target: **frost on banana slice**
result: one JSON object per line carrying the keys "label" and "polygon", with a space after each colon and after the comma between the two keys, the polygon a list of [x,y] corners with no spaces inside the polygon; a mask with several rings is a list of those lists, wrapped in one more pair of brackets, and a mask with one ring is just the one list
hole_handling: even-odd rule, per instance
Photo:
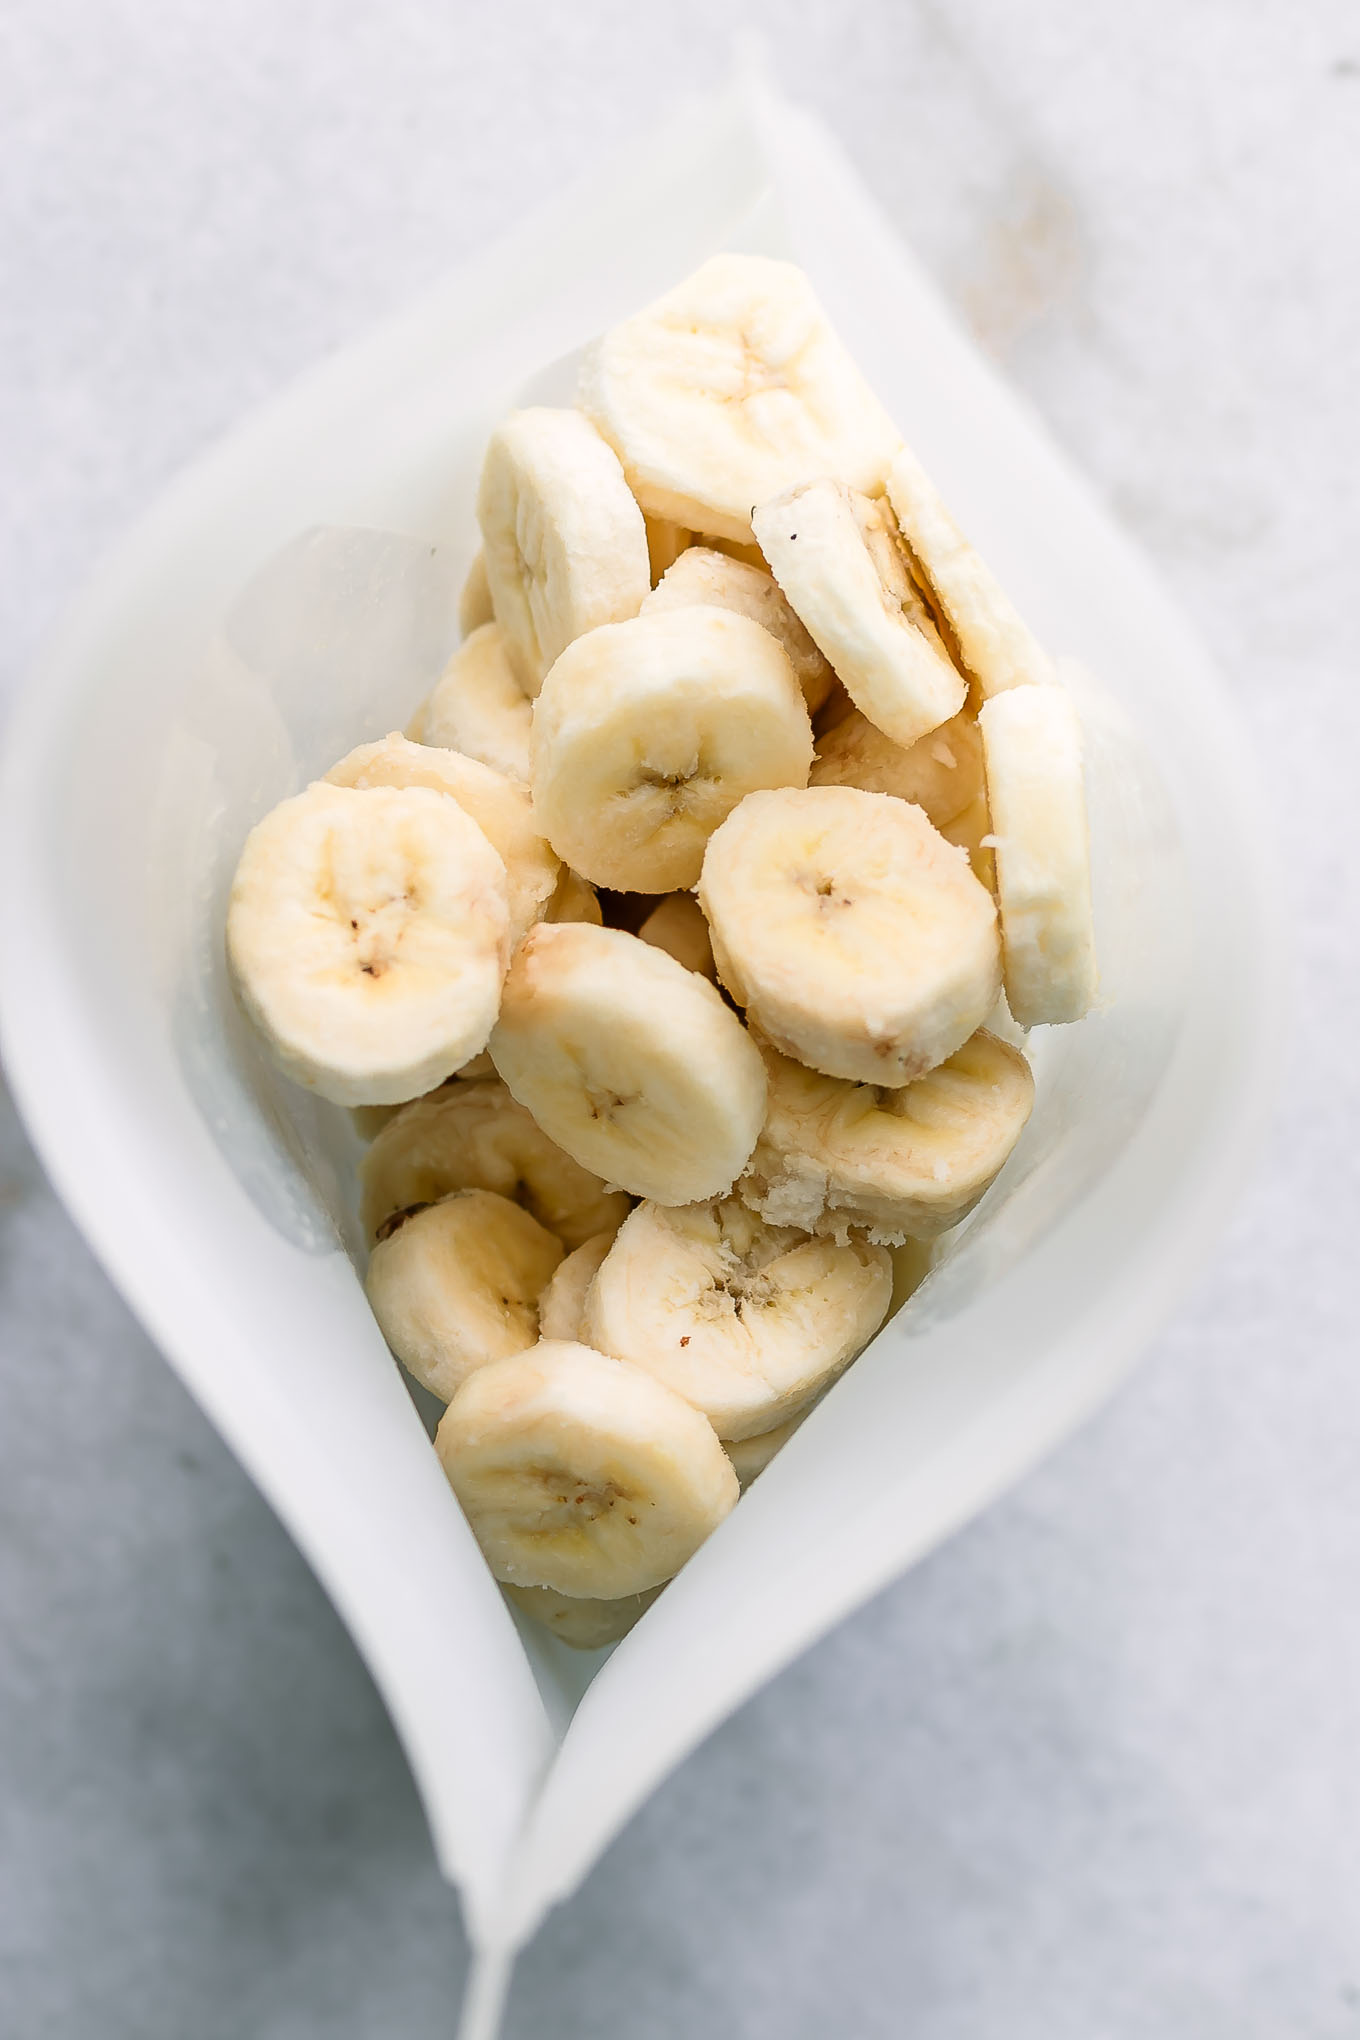
{"label": "frost on banana slice", "polygon": [[769,1094],[766,1122],[738,1189],[743,1200],[770,1222],[844,1239],[856,1228],[881,1245],[899,1245],[908,1238],[932,1238],[960,1221],[989,1187],[1014,1147],[1033,1107],[1034,1082],[1021,1053],[981,1029],[946,1061],[906,1086],[887,1090],[824,1076],[766,1048]]}
{"label": "frost on banana slice", "polygon": [[581,1340],[583,1336],[584,1314],[587,1293],[618,1231],[615,1227],[597,1233],[565,1257],[552,1275],[539,1299],[540,1335],[545,1339]]}
{"label": "frost on banana slice", "polygon": [[818,740],[816,757],[808,780],[810,785],[849,785],[867,791],[894,795],[921,807],[935,827],[942,830],[983,793],[981,738],[974,718],[964,711],[905,749],[894,743],[859,711],[853,710]]}
{"label": "frost on banana slice", "polygon": [[358,788],[422,786],[450,797],[476,822],[505,864],[511,940],[517,942],[528,927],[541,918],[560,881],[561,863],[535,825],[528,788],[453,749],[412,742],[395,732],[380,741],[357,747],[326,774],[328,783]]}
{"label": "frost on banana slice", "polygon": [[417,1381],[446,1403],[475,1368],[534,1345],[539,1335],[538,1297],[562,1258],[562,1243],[515,1202],[482,1189],[467,1189],[415,1213],[372,1249],[366,1281],[367,1294],[377,1322],[394,1354]]}
{"label": "frost on banana slice", "polygon": [[803,698],[786,655],[771,636],[748,618],[724,609],[697,606],[654,613],[598,630],[572,643],[553,668],[536,703],[533,734],[533,794],[538,820],[559,856],[596,884],[631,892],[660,893],[694,885],[710,833],[752,788],[805,784],[812,756],[811,728]]}
{"label": "frost on banana slice", "polygon": [[1089,1010],[1097,989],[1089,859],[1089,834],[1083,782],[1080,724],[1069,696],[1055,685],[1012,689],[985,702],[980,714],[1002,936],[1006,996],[1015,1022],[1024,1027],[1073,1021]]}
{"label": "frost on banana slice", "polygon": [[686,967],[715,982],[717,974],[707,925],[701,909],[691,893],[678,892],[665,897],[641,923],[637,933],[641,940],[665,951]]}
{"label": "frost on banana slice", "polygon": [[888,471],[887,492],[901,534],[960,669],[968,675],[978,700],[1022,684],[1052,681],[1052,663],[985,564],[963,536],[916,456],[903,446]]}
{"label": "frost on banana slice", "polygon": [[767,1224],[735,1197],[671,1209],[644,1202],[626,1219],[587,1296],[586,1323],[591,1344],[645,1369],[704,1413],[722,1439],[741,1440],[768,1432],[805,1408],[851,1361],[877,1330],[890,1304],[892,1265],[886,1250],[857,1240],[844,1245]]}
{"label": "frost on banana slice", "polygon": [[891,1088],[908,1084],[961,1047],[991,1011],[1001,984],[995,905],[958,850],[946,843],[919,808],[890,796],[835,786],[753,793],[713,835],[697,892],[709,926],[720,979],[765,1037],[785,1053],[828,1075]]}
{"label": "frost on banana slice", "polygon": [[589,1599],[564,1595],[550,1588],[507,1585],[504,1590],[514,1605],[548,1629],[558,1640],[574,1649],[597,1650],[617,1642],[628,1633],[656,1599],[661,1587],[612,1600]]}
{"label": "frost on banana slice", "polygon": [[763,566],[754,566],[712,548],[696,545],[681,553],[643,604],[642,615],[663,609],[704,605],[730,609],[761,625],[784,649],[802,690],[810,715],[815,715],[827,699],[836,677],[772,576]]}
{"label": "frost on banana slice", "polygon": [[754,525],[776,581],[862,713],[897,744],[906,747],[957,714],[966,697],[966,681],[951,661],[911,573],[888,507],[823,476],[758,506]]}
{"label": "frost on banana slice", "polygon": [[673,520],[695,531],[748,544],[752,539],[750,507],[815,474],[834,473],[869,493],[878,489],[901,438],[830,325],[803,272],[787,263],[749,255],[716,255],[652,306],[613,328],[586,351],[577,400],[618,453],[633,492],[648,515]]}
{"label": "frost on banana slice", "polygon": [[573,1160],[555,1144],[497,1078],[487,1082],[457,1082],[409,1104],[377,1134],[361,1164],[361,1218],[369,1241],[379,1239],[394,1219],[464,1188],[486,1189],[520,1204],[570,1249],[621,1222],[630,1200]]}
{"label": "frost on banana slice", "polygon": [[493,621],[477,628],[455,652],[439,682],[408,727],[406,734],[416,742],[458,751],[527,786],[530,775],[530,743],[533,709],[506,655],[502,634]]}
{"label": "frost on banana slice", "polygon": [[479,548],[472,560],[460,594],[458,614],[461,634],[466,638],[494,620],[494,606],[487,574],[484,550]]}
{"label": "frost on banana slice", "polygon": [[600,902],[594,887],[577,873],[564,866],[558,886],[543,918],[550,922],[583,922],[598,926],[603,925],[603,914]]}
{"label": "frost on banana slice", "polygon": [[671,1204],[689,1203],[730,1189],[754,1146],[765,1111],[765,1071],[757,1048],[714,988],[664,952],[620,930],[544,923],[531,931],[514,956],[491,1045],[493,1061],[511,1091],[566,1153],[615,1186]]}
{"label": "frost on banana slice", "polygon": [[576,411],[535,408],[512,413],[490,438],[476,499],[488,582],[509,657],[527,691],[534,696],[554,660],[576,638],[598,626],[634,616],[652,584],[643,516],[628,488],[616,456],[586,418]]}
{"label": "frost on banana slice", "polygon": [[505,865],[478,825],[455,801],[424,788],[356,790],[318,783],[274,808],[249,835],[234,877],[227,920],[227,950],[243,1002],[280,1065],[294,1079],[340,1105],[390,1104],[425,1093],[485,1046],[496,1011],[509,947]]}
{"label": "frost on banana slice", "polygon": [[578,1343],[549,1341],[476,1370],[459,1389],[440,1423],[435,1442],[441,1462],[495,1577],[507,1584],[548,1587],[567,1596],[606,1600],[644,1593],[672,1578],[728,1513],[739,1495],[737,1478],[710,1425],[690,1404],[645,1372]]}

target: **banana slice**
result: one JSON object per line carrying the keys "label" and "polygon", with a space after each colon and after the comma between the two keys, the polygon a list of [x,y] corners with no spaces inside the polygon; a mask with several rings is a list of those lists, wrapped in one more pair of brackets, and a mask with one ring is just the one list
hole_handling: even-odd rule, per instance
{"label": "banana slice", "polygon": [[857,1354],[881,1324],[892,1295],[892,1266],[885,1249],[856,1240],[845,1245],[767,1224],[734,1197],[669,1210],[651,1202],[640,1205],[624,1223],[587,1296],[586,1325],[591,1344],[647,1371],[704,1413],[723,1440],[742,1440],[772,1430],[806,1407]]}
{"label": "banana slice", "polygon": [[681,553],[645,601],[640,614],[650,614],[662,609],[699,605],[729,609],[761,625],[784,649],[802,690],[810,715],[815,715],[827,699],[836,677],[768,570],[743,562],[715,549],[696,545]]}
{"label": "banana slice", "polygon": [[343,1105],[396,1103],[426,1092],[483,1047],[495,1017],[509,944],[505,865],[476,822],[453,800],[424,788],[351,790],[322,782],[280,804],[249,834],[235,875],[227,920],[228,954],[244,1005],[288,1076]]}
{"label": "banana slice", "polygon": [[1053,680],[1051,662],[989,570],[963,536],[916,456],[903,446],[888,471],[887,493],[918,578],[928,593],[960,669],[968,675],[979,701],[1018,685]]}
{"label": "banana slice", "polygon": [[462,635],[465,639],[494,620],[494,606],[487,574],[484,550],[479,548],[470,565],[459,599],[459,624]]}
{"label": "banana slice", "polygon": [[558,855],[595,883],[623,891],[660,893],[694,885],[710,833],[752,788],[805,784],[813,750],[807,711],[788,659],[774,639],[750,619],[720,608],[690,607],[644,616],[594,631],[568,647],[545,682],[536,706],[533,733],[533,793],[538,819]]}
{"label": "banana slice", "polygon": [[491,1191],[520,1204],[571,1249],[603,1230],[617,1227],[629,1208],[629,1199],[563,1153],[497,1079],[487,1082],[459,1081],[411,1103],[377,1134],[360,1166],[362,1220],[368,1240],[379,1239],[394,1218],[468,1187]]}
{"label": "banana slice", "polygon": [[[378,1106],[358,1106],[350,1109],[350,1118],[356,1132],[365,1143],[370,1143],[405,1107],[404,1103]],[[439,1095],[455,1082],[470,1082],[485,1079],[496,1081],[495,1067],[487,1053],[481,1052],[464,1065],[444,1084],[424,1096],[431,1098]]]}
{"label": "banana slice", "polygon": [[899,1245],[908,1238],[932,1238],[960,1221],[989,1187],[1014,1147],[1033,1107],[1034,1084],[1027,1062],[1018,1051],[981,1030],[945,1061],[908,1085],[887,1091],[821,1075],[765,1047],[770,1096],[765,1125],[737,1191],[766,1221],[844,1240],[857,1227],[878,1244]]}
{"label": "banana slice", "polygon": [[579,924],[539,924],[520,945],[508,975],[490,1051],[504,1082],[546,1132],[584,1167],[632,1193],[679,1205],[730,1189],[754,1146],[765,1111],[765,1075],[759,1052],[715,989],[662,951],[622,931]]}
{"label": "banana slice", "polygon": [[481,1189],[466,1189],[413,1214],[373,1248],[365,1284],[371,1308],[392,1351],[415,1379],[446,1403],[475,1368],[533,1345],[539,1336],[538,1298],[562,1258],[562,1242],[510,1199]]}
{"label": "banana slice", "polygon": [[1069,696],[1057,686],[1014,688],[985,702],[980,715],[1001,921],[1006,996],[1015,1021],[1023,1027],[1074,1021],[1087,1012],[1097,993],[1097,973],[1092,917],[1088,824],[1083,784],[1080,722]]}
{"label": "banana slice", "polygon": [[890,796],[835,786],[753,793],[713,835],[697,892],[709,929],[721,981],[773,1045],[826,1074],[890,1088],[907,1084],[961,1047],[994,1006],[1001,981],[995,906],[959,851],[946,843],[918,808]]}
{"label": "banana slice", "polygon": [[669,520],[644,517],[651,577],[654,589],[673,563],[691,545],[693,536],[689,531]]}
{"label": "banana slice", "polygon": [[711,1427],[687,1402],[646,1373],[577,1343],[549,1341],[476,1370],[459,1389],[437,1428],[436,1451],[494,1575],[507,1584],[548,1587],[575,1598],[612,1599],[646,1592],[672,1578],[729,1512],[739,1494],[737,1478]]}
{"label": "banana slice", "polygon": [[997,891],[996,868],[991,818],[985,791],[981,791],[964,809],[940,828],[945,840],[965,851],[974,875],[995,899]]}
{"label": "banana slice", "polygon": [[577,873],[564,866],[561,878],[543,919],[552,922],[582,922],[599,926],[603,925],[603,914],[600,902],[594,887]]}
{"label": "banana slice", "polygon": [[778,1452],[800,1426],[814,1405],[810,1406],[776,1428],[747,1439],[726,1441],[725,1446],[743,1492],[771,1462]]}
{"label": "banana slice", "polygon": [[952,663],[912,577],[887,507],[823,476],[761,504],[753,515],[756,531],[777,583],[863,714],[897,744],[906,747],[957,714],[966,697],[966,682]]}
{"label": "banana slice", "polygon": [[502,633],[492,621],[473,631],[452,658],[440,680],[405,732],[413,741],[460,752],[525,785],[529,780],[533,706],[517,679],[505,651]]}
{"label": "banana slice", "polygon": [[357,747],[326,774],[328,783],[358,788],[422,786],[450,796],[479,826],[505,864],[511,940],[515,941],[542,916],[559,883],[561,863],[535,825],[528,789],[474,759],[453,750],[412,742],[395,732],[380,741]]}
{"label": "banana slice", "polygon": [[626,484],[617,457],[585,417],[576,411],[535,408],[512,413],[492,436],[484,461],[477,501],[489,587],[510,660],[528,693],[534,696],[557,656],[576,638],[597,627],[635,616],[652,583],[643,517]]}
{"label": "banana slice", "polygon": [[629,1632],[661,1591],[660,1587],[614,1600],[587,1599],[563,1595],[550,1588],[507,1585],[504,1591],[515,1605],[549,1630],[558,1640],[574,1649],[595,1650],[612,1645]]}
{"label": "banana slice", "polygon": [[648,515],[674,520],[692,530],[750,544],[750,507],[815,474],[832,473],[871,493],[879,488],[901,438],[830,326],[805,275],[793,265],[756,256],[724,254],[713,257],[656,303],[612,329],[586,351],[577,400],[618,453],[631,488]]}
{"label": "banana slice", "polygon": [[849,785],[868,791],[895,795],[921,807],[937,829],[942,829],[983,793],[981,738],[974,718],[964,711],[907,748],[896,745],[859,711],[854,709],[818,740],[816,757],[808,780],[810,785]]}
{"label": "banana slice", "polygon": [[618,1231],[615,1227],[598,1233],[565,1257],[552,1275],[539,1299],[540,1335],[545,1339],[576,1341],[582,1339],[586,1295]]}
{"label": "banana slice", "polygon": [[715,982],[717,975],[707,924],[701,909],[691,893],[679,892],[665,897],[641,924],[638,930],[639,939],[668,953],[687,968]]}

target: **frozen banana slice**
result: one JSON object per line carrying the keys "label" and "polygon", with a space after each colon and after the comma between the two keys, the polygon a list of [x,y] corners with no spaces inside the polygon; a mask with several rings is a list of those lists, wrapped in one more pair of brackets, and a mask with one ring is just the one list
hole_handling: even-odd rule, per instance
{"label": "frozen banana slice", "polygon": [[513,1603],[565,1644],[574,1649],[597,1650],[616,1643],[633,1628],[662,1590],[658,1587],[610,1601],[561,1595],[551,1588],[508,1585],[503,1589]]}
{"label": "frozen banana slice", "polygon": [[586,1325],[591,1344],[645,1369],[703,1412],[724,1440],[742,1440],[768,1432],[807,1407],[869,1341],[888,1311],[893,1271],[885,1249],[858,1241],[843,1245],[784,1227],[771,1227],[734,1197],[670,1209],[644,1202],[626,1219],[587,1296]]}
{"label": "frozen banana slice", "polygon": [[495,622],[488,622],[470,634],[452,657],[442,677],[406,732],[416,742],[458,751],[527,786],[530,775],[530,748],[533,708],[506,655],[502,634]]}
{"label": "frozen banana slice", "polygon": [[728,1513],[740,1494],[737,1478],[710,1425],[688,1403],[641,1370],[576,1343],[550,1341],[478,1369],[459,1389],[440,1423],[435,1442],[441,1462],[494,1575],[508,1585],[547,1587],[570,1597],[607,1600],[644,1593],[672,1578]]}
{"label": "frozen banana slice", "polygon": [[244,1005],[287,1075],[334,1102],[347,1105],[396,1103],[428,1091],[483,1048],[496,1013],[509,945],[506,866],[477,823],[453,800],[424,788],[353,790],[322,782],[279,804],[249,834],[234,877],[227,920],[227,952]]}
{"label": "frozen banana slice", "polygon": [[982,744],[975,718],[964,711],[906,749],[894,743],[857,710],[853,710],[817,740],[817,753],[809,778],[809,785],[849,785],[867,791],[894,795],[921,807],[935,827],[942,831],[983,793]]}
{"label": "frozen banana slice", "polygon": [[830,693],[836,677],[767,568],[754,566],[712,548],[696,545],[681,553],[643,604],[642,615],[663,609],[702,605],[726,608],[745,615],[769,632],[784,649],[802,690],[810,715],[816,715]]}
{"label": "frozen banana slice", "polygon": [[717,975],[707,925],[701,909],[691,893],[678,891],[662,899],[638,928],[639,939],[665,951],[686,967],[715,982]]}
{"label": "frozen banana slice", "polygon": [[553,1273],[539,1299],[540,1334],[545,1339],[582,1340],[586,1295],[616,1235],[616,1227],[598,1233],[567,1255]]}
{"label": "frozen banana slice", "polygon": [[391,1350],[416,1380],[446,1403],[471,1372],[491,1361],[533,1346],[538,1337],[538,1297],[562,1258],[562,1243],[519,1205],[486,1190],[467,1189],[416,1212],[373,1248],[365,1283],[370,1305]]}

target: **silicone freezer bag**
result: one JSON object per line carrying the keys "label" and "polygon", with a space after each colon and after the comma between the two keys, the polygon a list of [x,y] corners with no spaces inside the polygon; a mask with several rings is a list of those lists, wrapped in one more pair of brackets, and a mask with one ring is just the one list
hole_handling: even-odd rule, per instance
{"label": "silicone freezer bag", "polygon": [[[1142,563],[956,325],[820,127],[761,90],[744,86],[682,111],[658,137],[458,275],[410,316],[313,373],[175,485],[85,594],[15,718],[5,787],[4,1042],[20,1106],[60,1192],[130,1303],[288,1525],[335,1601],[386,1698],[419,1784],[439,1856],[482,1951],[512,1948],[572,1888],[659,1779],[765,1679],[1001,1491],[1101,1401],[1174,1299],[1230,1200],[1268,1086],[1275,968],[1246,769],[1222,688]],[[852,1368],[641,1623],[613,1653],[579,1657],[511,1616],[472,1539],[360,1287],[352,1214],[356,1141],[346,1117],[276,1079],[234,1008],[222,961],[224,899],[242,840],[255,819],[358,742],[403,725],[452,648],[481,450],[491,423],[517,401],[570,401],[574,350],[723,247],[786,255],[805,266],[842,335],[1039,637],[1066,658],[1085,715],[1103,987],[1101,1008],[1078,1026],[1033,1035],[1038,1104],[1017,1153],[922,1289]]]}

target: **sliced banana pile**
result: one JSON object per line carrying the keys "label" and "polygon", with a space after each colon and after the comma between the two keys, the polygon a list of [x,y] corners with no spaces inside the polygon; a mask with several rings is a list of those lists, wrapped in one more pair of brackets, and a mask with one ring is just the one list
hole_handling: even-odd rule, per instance
{"label": "sliced banana pile", "polygon": [[629,1629],[929,1270],[932,1254],[998,1177],[1035,1104],[1023,1030],[1082,1018],[1097,996],[1079,720],[1048,659],[877,401],[797,268],[761,257],[722,254],[586,351],[576,408],[515,411],[491,436],[476,502],[482,541],[459,603],[463,640],[405,730],[362,745],[257,823],[243,849],[227,913],[227,952],[242,1003],[288,1076],[350,1111],[367,1148],[358,1175],[370,1305],[389,1346],[413,1378],[446,1404],[435,1447],[480,1546],[515,1607],[568,1644],[599,1649]]}

